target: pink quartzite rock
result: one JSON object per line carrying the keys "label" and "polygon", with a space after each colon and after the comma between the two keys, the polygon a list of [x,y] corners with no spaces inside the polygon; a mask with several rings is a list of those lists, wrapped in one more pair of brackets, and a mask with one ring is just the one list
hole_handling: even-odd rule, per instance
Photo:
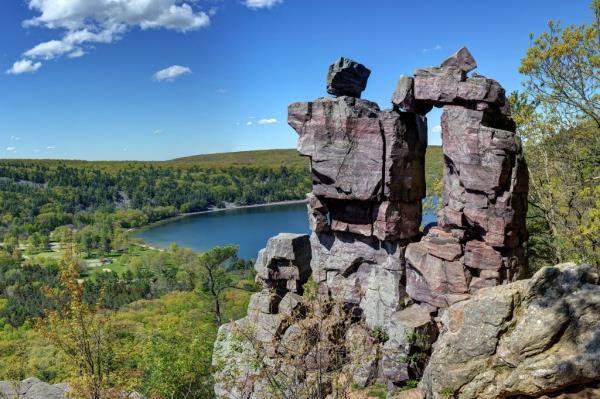
{"label": "pink quartzite rock", "polygon": [[425,103],[421,101],[417,101],[414,96],[414,78],[403,75],[401,75],[397,84],[397,86],[392,96],[392,104],[396,107],[400,108],[408,112],[413,112],[420,115],[424,115],[432,109],[433,105]]}
{"label": "pink quartzite rock", "polygon": [[410,203],[406,203],[393,201],[384,201],[379,205],[375,211],[375,215],[373,227],[373,235],[382,241],[404,239],[410,238],[418,235],[420,226],[421,212],[421,201],[414,201]]}
{"label": "pink quartzite rock", "polygon": [[466,47],[462,47],[458,51],[442,62],[441,66],[444,67],[456,68],[465,72],[469,72],[477,67],[477,63],[472,55]]}
{"label": "pink quartzite rock", "polygon": [[371,71],[361,64],[347,58],[341,57],[334,63],[330,65],[327,76],[327,93],[337,96],[350,96],[360,98],[362,92],[366,87],[367,81]]}
{"label": "pink quartzite rock", "polygon": [[427,135],[425,118],[413,113],[393,111],[380,111],[376,104],[363,100],[347,97],[323,98],[310,103],[290,104],[288,122],[300,135],[298,148],[301,154],[310,157],[313,182],[313,193],[309,200],[309,223],[312,229],[319,232],[331,230],[369,236],[375,235],[383,240],[392,240],[410,238],[418,235],[421,218],[421,199],[426,195],[424,168]]}
{"label": "pink quartzite rock", "polygon": [[432,255],[427,241],[423,241],[408,245],[405,256],[407,263],[407,294],[413,299],[420,302],[424,302],[437,307],[445,307],[457,300],[463,299],[468,292],[469,276],[468,272],[460,261],[447,261]]}
{"label": "pink quartzite rock", "polygon": [[319,197],[350,200],[361,200],[365,201],[377,199],[381,193],[384,145],[378,117],[379,107],[375,103],[351,97],[339,97],[337,98],[322,98],[312,102],[291,104],[288,109],[288,123],[299,133],[298,150],[301,155],[310,156],[313,182],[313,194]]}
{"label": "pink quartzite rock", "polygon": [[[583,382],[598,363],[591,350],[590,362],[577,360],[583,349],[573,346],[573,332],[564,333],[569,325],[586,335],[592,328],[575,328],[590,316],[567,318],[589,292],[589,286],[581,287],[581,297],[553,306],[564,286],[583,281],[581,271],[550,269],[534,278],[528,296],[547,293],[521,322],[527,324],[522,332],[509,319],[520,319],[519,303],[529,301],[518,282],[510,289],[505,285],[523,277],[526,267],[525,249],[528,178],[522,148],[503,88],[494,80],[471,72],[478,64],[465,47],[436,67],[417,69],[413,76],[401,76],[392,97],[392,110],[381,110],[375,102],[359,99],[371,71],[350,59],[341,58],[328,69],[327,91],[334,96],[288,105],[288,123],[298,134],[298,153],[309,158],[313,190],[306,198],[310,235],[282,234],[270,239],[255,262],[256,278],[264,290],[251,296],[247,317],[220,327],[213,358],[216,398],[263,398],[281,377],[288,393],[304,395],[307,386],[316,385],[329,394],[336,381],[331,370],[340,368],[360,388],[376,382],[388,384],[390,398],[411,379],[419,379],[432,350],[435,375],[425,378],[418,396],[436,398],[451,389],[457,397],[505,397],[547,391],[533,387],[561,387],[553,378],[573,374],[572,381]],[[427,146],[427,121],[424,115],[434,107],[442,107],[443,178],[437,225],[421,231],[421,202],[425,195],[425,153]],[[547,367],[518,360],[525,354],[531,358],[540,348],[555,356],[552,344],[562,335],[566,347],[574,349],[575,369],[550,361]],[[532,377],[523,383],[520,372],[511,373],[511,367],[520,365]],[[432,347],[442,324],[446,342]],[[234,372],[241,374],[232,388],[223,382]],[[316,285],[315,289],[304,286],[310,275]],[[543,342],[537,338],[551,327]],[[493,355],[494,363],[480,361]],[[500,386],[499,381],[516,387]],[[313,384],[317,375],[321,382]]]}
{"label": "pink quartzite rock", "polygon": [[314,194],[310,193],[307,196],[307,206],[309,225],[311,231],[319,232],[328,231],[331,226],[327,216],[329,212],[325,204],[317,197]]}
{"label": "pink quartzite rock", "polygon": [[465,255],[464,264],[472,268],[479,269],[484,269],[499,270],[502,266],[502,257],[495,249],[482,242],[473,240],[467,242],[465,246]]}

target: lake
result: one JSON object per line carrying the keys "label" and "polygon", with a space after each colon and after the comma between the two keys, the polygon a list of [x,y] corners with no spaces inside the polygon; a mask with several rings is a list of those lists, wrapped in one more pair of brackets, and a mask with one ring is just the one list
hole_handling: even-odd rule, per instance
{"label": "lake", "polygon": [[[167,221],[137,232],[132,236],[143,239],[148,245],[160,248],[167,248],[172,243],[198,251],[203,251],[212,247],[229,244],[240,245],[239,258],[254,259],[260,249],[264,247],[269,238],[281,232],[300,233],[309,233],[307,217],[306,204],[302,203],[292,203],[250,208],[244,208],[192,215]],[[424,214],[424,224],[435,221],[434,215],[430,212]]]}

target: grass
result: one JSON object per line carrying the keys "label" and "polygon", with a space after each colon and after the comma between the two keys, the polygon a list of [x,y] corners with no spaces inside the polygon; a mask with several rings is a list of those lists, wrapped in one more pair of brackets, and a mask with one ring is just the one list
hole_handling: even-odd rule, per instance
{"label": "grass", "polygon": [[[126,255],[130,260],[135,257],[140,256],[145,252],[154,251],[148,248],[137,245],[131,245],[129,250],[125,253],[114,252],[108,255],[100,256],[99,254],[93,253],[89,256],[82,256],[81,259],[87,261],[100,259],[102,257],[112,259],[112,263],[94,267],[88,267],[82,274],[82,278],[91,277],[104,272],[103,269],[108,269],[115,273],[120,275],[130,267],[123,262],[122,256]],[[55,251],[49,250],[44,250],[31,254],[27,254],[30,262],[34,261],[41,262],[45,259],[59,260],[64,257],[64,250]]]}
{"label": "grass", "polygon": [[181,166],[211,167],[215,168],[235,166],[240,167],[278,167],[282,166],[291,167],[304,167],[308,168],[309,162],[306,157],[301,157],[295,149],[277,149],[271,150],[245,151],[224,153],[208,154],[179,158],[164,162],[168,165]]}
{"label": "grass", "polygon": [[380,399],[385,399],[387,395],[387,388],[383,385],[379,384],[376,384],[370,387],[369,386],[368,396],[370,397],[374,397]]}
{"label": "grass", "polygon": [[441,179],[443,170],[443,154],[441,146],[428,146],[426,154],[425,169],[426,184],[428,191],[432,190],[435,182]]}

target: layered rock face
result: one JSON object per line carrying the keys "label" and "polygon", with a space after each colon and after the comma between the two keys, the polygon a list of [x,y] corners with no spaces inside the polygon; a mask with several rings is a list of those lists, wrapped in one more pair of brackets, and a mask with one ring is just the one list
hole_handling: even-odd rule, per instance
{"label": "layered rock face", "polygon": [[[393,109],[382,111],[376,103],[361,98],[370,70],[354,61],[342,58],[328,68],[327,91],[334,96],[288,106],[288,123],[299,134],[298,151],[310,159],[313,188],[307,199],[311,236],[283,235],[272,238],[258,256],[255,268],[263,291],[252,296],[247,317],[221,327],[215,349],[214,362],[217,397],[267,398],[269,386],[284,386],[287,397],[324,397],[333,390],[341,374],[359,388],[378,381],[392,389],[421,376],[437,334],[439,310],[466,299],[478,289],[514,281],[523,274],[526,264],[524,255],[527,176],[522,151],[501,85],[480,75],[466,76],[477,64],[467,49],[462,49],[437,67],[416,70],[413,77],[401,77],[392,99]],[[443,107],[442,136],[444,157],[443,192],[437,226],[421,233],[421,202],[425,195],[425,153],[427,145],[427,123],[425,114],[434,107]],[[314,287],[310,294],[304,293],[309,274]],[[317,391],[305,391],[306,386],[317,387]]]}
{"label": "layered rock face", "polygon": [[467,77],[466,73],[476,67],[476,62],[464,47],[436,68],[417,69],[413,77],[401,77],[392,99],[396,107],[419,113],[427,112],[432,106],[443,107],[441,122],[444,160],[442,207],[438,215],[438,226],[430,230],[421,242],[410,245],[406,252],[407,268],[407,291],[412,298],[439,308],[448,306],[480,288],[514,281],[524,275],[526,262],[523,245],[527,238],[525,222],[527,206],[528,176],[520,142],[515,133],[515,125],[510,116],[503,88],[494,80],[478,75]]}

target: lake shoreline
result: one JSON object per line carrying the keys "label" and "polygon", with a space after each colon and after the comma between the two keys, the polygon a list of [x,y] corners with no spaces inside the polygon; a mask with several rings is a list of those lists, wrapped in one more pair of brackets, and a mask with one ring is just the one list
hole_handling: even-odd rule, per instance
{"label": "lake shoreline", "polygon": [[[202,211],[183,213],[154,222],[148,224],[141,227],[127,229],[127,234],[146,230],[153,227],[176,220],[196,215],[218,213],[235,210],[244,209],[260,208],[274,206],[290,205],[307,203],[307,199],[300,199],[296,200],[279,201],[266,203],[246,205],[238,205],[228,206],[224,208],[216,208]],[[151,249],[159,249],[150,246],[146,244],[145,245]]]}

